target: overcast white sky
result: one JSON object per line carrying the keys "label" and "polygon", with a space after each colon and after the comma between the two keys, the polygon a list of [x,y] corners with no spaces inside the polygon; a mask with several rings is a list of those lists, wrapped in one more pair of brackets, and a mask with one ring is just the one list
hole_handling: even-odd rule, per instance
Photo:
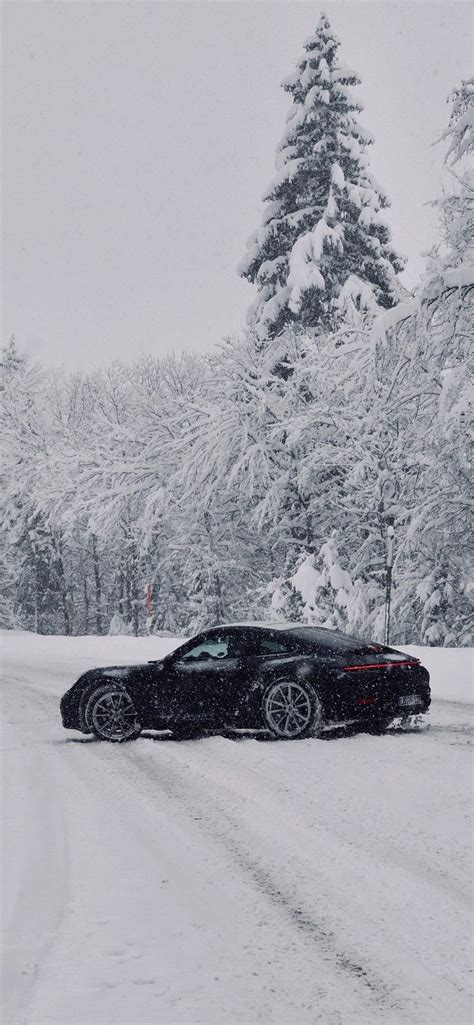
{"label": "overcast white sky", "polygon": [[3,338],[14,335],[48,363],[84,368],[115,356],[129,360],[135,353],[207,348],[242,325],[254,289],[238,278],[235,267],[261,215],[261,194],[272,176],[275,147],[281,136],[289,99],[278,84],[293,67],[323,8],[342,41],[341,58],[358,71],[363,83],[358,92],[366,106],[361,119],[375,134],[371,168],[393,202],[390,215],[395,243],[410,259],[404,282],[411,286],[423,269],[421,254],[435,240],[433,214],[425,204],[439,192],[443,148],[431,146],[448,122],[446,98],[454,84],[471,73],[472,19],[470,4],[462,2],[297,2],[135,2],[6,3],[3,7],[4,255]]}

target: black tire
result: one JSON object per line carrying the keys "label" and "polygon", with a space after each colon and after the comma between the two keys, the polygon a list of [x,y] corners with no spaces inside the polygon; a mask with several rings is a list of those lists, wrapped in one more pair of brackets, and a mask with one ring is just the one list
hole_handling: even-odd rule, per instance
{"label": "black tire", "polygon": [[264,693],[262,705],[262,714],[264,727],[277,739],[286,740],[302,739],[319,736],[323,725],[323,713],[321,701],[315,690],[307,683],[284,678],[272,683]]}
{"label": "black tire", "polygon": [[85,734],[90,735],[92,732],[88,720],[86,720],[86,714],[88,701],[89,699],[87,694],[82,698],[79,710],[79,714],[80,730]]}
{"label": "black tire", "polygon": [[125,688],[111,681],[102,685],[92,692],[86,704],[84,717],[87,728],[100,740],[115,743],[120,743],[136,739],[141,732],[141,725],[137,722],[136,713],[132,699]]}

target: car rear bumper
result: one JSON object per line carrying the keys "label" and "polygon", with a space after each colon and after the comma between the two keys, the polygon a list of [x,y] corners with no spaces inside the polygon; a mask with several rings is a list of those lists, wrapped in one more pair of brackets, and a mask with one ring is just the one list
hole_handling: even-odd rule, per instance
{"label": "car rear bumper", "polygon": [[[401,695],[398,699],[383,704],[383,712],[394,717],[425,713],[428,709],[430,705],[430,697],[420,693],[412,694]],[[407,700],[402,700],[404,698]]]}
{"label": "car rear bumper", "polygon": [[[400,709],[404,710],[410,708],[412,704],[416,705],[421,712],[426,712],[431,703],[431,692],[429,680],[429,673],[423,666],[418,665],[411,667],[406,667],[404,671],[399,670],[395,682],[391,705],[400,713]],[[414,699],[413,702],[402,699]]]}
{"label": "car rear bumper", "polygon": [[346,704],[346,711],[350,709],[359,719],[390,718],[426,712],[430,706],[431,696],[428,671],[420,665],[392,668],[382,677],[375,681],[369,672],[358,674],[357,685]]}

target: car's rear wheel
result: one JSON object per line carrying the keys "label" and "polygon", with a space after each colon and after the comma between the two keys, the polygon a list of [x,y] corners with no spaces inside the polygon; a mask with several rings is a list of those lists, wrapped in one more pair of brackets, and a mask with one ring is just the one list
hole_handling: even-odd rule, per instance
{"label": "car's rear wheel", "polygon": [[126,690],[111,683],[98,688],[91,696],[87,704],[85,715],[85,719],[93,734],[101,740],[112,742],[122,742],[134,739],[141,733],[141,727],[137,720],[136,711],[132,699]]}
{"label": "car's rear wheel", "polygon": [[264,724],[274,737],[287,740],[294,739],[301,739],[312,736],[316,736],[320,733],[323,723],[322,705],[318,696],[309,684],[283,679],[272,684],[266,691],[263,701],[263,716]]}

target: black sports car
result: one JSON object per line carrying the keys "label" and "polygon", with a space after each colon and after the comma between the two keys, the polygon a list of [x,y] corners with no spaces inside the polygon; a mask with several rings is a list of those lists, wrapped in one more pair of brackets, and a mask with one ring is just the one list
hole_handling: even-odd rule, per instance
{"label": "black sports car", "polygon": [[329,727],[356,722],[382,731],[395,719],[425,712],[430,704],[429,674],[418,659],[382,645],[364,642],[332,630],[291,624],[243,624],[213,627],[186,642],[162,660],[141,665],[100,668],[84,673],[60,701],[63,727],[93,734],[103,740],[119,742],[136,738],[145,727],[190,736],[195,730],[233,728],[265,729],[276,738],[291,739],[315,736]]}

